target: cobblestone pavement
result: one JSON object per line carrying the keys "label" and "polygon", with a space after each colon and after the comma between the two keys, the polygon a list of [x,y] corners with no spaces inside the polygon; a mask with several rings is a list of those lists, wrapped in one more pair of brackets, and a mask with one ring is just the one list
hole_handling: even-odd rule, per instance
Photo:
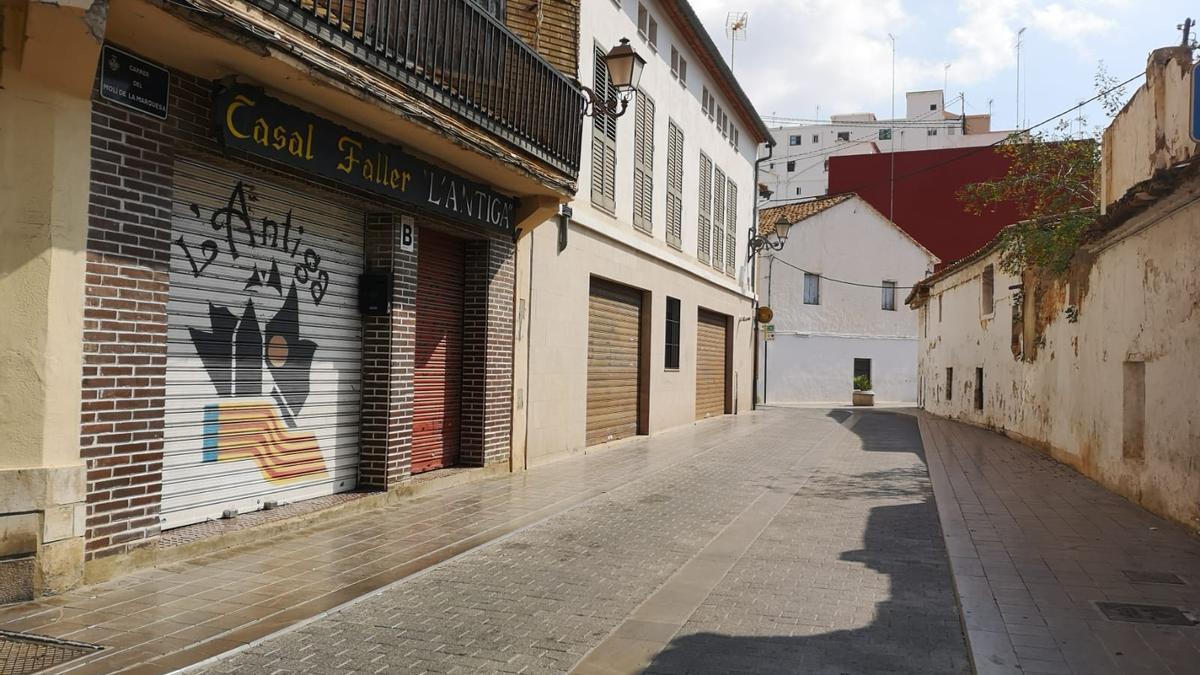
{"label": "cobblestone pavement", "polygon": [[1200,618],[1200,542],[1179,527],[1154,516],[1054,460],[998,434],[922,414],[921,428],[955,579],[976,668],[981,675],[1054,674],[1097,675],[1136,673],[1200,674],[1200,626],[1116,621],[1106,618],[1097,602],[1129,603],[1182,609],[1186,625]]}
{"label": "cobblestone pavement", "polygon": [[[651,672],[966,673],[970,668],[915,418],[895,412],[858,413],[776,409],[704,426],[713,448],[652,474],[630,472],[625,483],[556,516],[432,568],[295,629],[203,666],[203,672],[515,672]],[[664,434],[657,444],[695,443],[696,435]]]}

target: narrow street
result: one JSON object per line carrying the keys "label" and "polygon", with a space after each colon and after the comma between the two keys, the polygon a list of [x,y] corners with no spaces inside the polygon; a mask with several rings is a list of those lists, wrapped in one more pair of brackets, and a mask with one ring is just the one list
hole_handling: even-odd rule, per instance
{"label": "narrow street", "polygon": [[104,645],[104,650],[61,665],[54,672],[326,673],[330,672],[695,673],[726,672],[823,673],[1189,673],[1200,660],[1200,632],[1189,618],[1179,626],[1106,619],[1099,601],[1200,608],[1200,545],[1189,535],[1024,446],[986,431],[906,410],[774,409],[714,420],[511,475],[450,488],[351,518],[346,518],[0,611],[0,628]]}

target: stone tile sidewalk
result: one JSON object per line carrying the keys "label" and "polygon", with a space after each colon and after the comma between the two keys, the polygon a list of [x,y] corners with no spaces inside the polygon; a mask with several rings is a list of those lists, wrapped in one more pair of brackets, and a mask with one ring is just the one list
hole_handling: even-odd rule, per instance
{"label": "stone tile sidewalk", "polygon": [[[923,414],[919,418],[936,498],[975,666],[980,675],[1053,674],[1099,675],[1141,673],[1200,673],[1200,627],[1110,621],[1097,603],[1128,603],[1179,608],[1200,619],[1200,542],[1178,526],[1160,519],[1050,458],[998,434]],[[1176,575],[1179,583],[1155,583],[1172,580],[1161,574]]]}
{"label": "stone tile sidewalk", "polygon": [[45,600],[0,608],[0,629],[104,646],[104,650],[49,671],[61,673],[167,672],[240,647],[486,543],[560,513],[639,477],[649,476],[753,433],[763,419],[747,415],[717,419],[646,439],[602,449],[532,470],[454,487],[394,505],[330,520],[326,523],[162,567],[145,570]]}

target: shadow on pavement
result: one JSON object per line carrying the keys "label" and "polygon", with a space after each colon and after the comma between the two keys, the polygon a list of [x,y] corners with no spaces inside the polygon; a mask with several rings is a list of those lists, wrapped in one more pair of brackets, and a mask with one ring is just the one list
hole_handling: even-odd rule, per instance
{"label": "shadow on pavement", "polygon": [[[679,636],[655,657],[645,673],[794,673],[808,675],[864,675],[878,673],[901,673],[921,675],[970,673],[970,667],[947,558],[927,475],[922,465],[855,474],[825,475],[801,492],[804,497],[881,499],[910,502],[871,507],[860,549],[843,551],[838,557],[839,563],[858,563],[886,577],[888,600],[876,604],[874,615],[865,627],[840,630],[828,628],[830,622],[813,620],[821,608],[827,616],[830,607],[812,608],[796,602],[776,617],[762,617],[761,624],[786,624],[810,635],[775,635],[735,636],[703,631]],[[904,414],[867,411],[854,428],[866,450],[877,452],[913,452],[925,460],[915,418]],[[825,575],[818,565],[810,572],[802,566],[799,572],[815,575],[808,586],[853,596],[859,590],[845,585],[846,574],[829,574],[830,584],[822,583]],[[864,570],[859,581],[873,584],[878,594],[878,577]],[[854,623],[834,610],[834,622]],[[799,546],[805,546],[803,535],[796,538]]]}

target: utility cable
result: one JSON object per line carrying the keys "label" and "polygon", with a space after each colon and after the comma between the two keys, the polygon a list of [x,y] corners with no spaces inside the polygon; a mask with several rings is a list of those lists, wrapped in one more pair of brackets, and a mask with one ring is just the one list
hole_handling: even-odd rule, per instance
{"label": "utility cable", "polygon": [[798,271],[816,276],[823,280],[850,286],[877,289],[892,288],[898,290],[910,290],[915,286],[886,286],[860,283],[842,280],[815,273],[792,264],[775,256],[771,256],[773,260]]}

